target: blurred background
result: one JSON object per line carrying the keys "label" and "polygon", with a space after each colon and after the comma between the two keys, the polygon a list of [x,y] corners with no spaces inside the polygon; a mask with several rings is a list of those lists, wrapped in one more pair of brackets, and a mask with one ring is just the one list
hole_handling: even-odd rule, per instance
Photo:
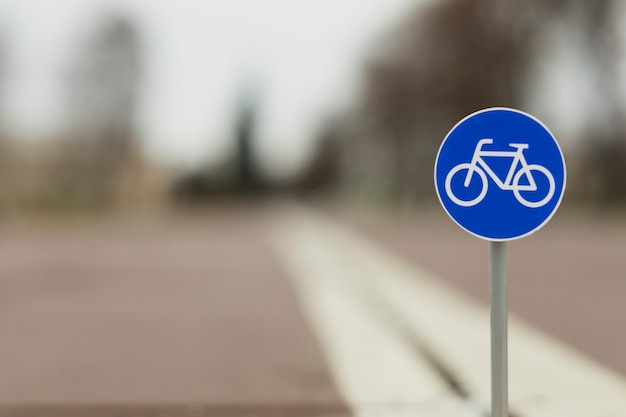
{"label": "blurred background", "polygon": [[514,106],[535,115],[550,127],[565,152],[569,171],[567,203],[601,207],[624,203],[626,195],[626,141],[624,117],[626,101],[626,3],[618,0],[564,0],[514,2],[489,0],[247,1],[202,1],[27,0],[0,2],[0,205],[3,213],[118,208],[124,206],[205,203],[216,198],[289,192],[366,203],[401,205],[430,204],[435,200],[432,179],[434,157],[444,135],[462,116],[489,106]]}
{"label": "blurred background", "polygon": [[288,280],[285,262],[268,241],[267,208],[291,198],[307,202],[386,248],[486,304],[488,295],[486,243],[467,235],[446,218],[435,196],[433,171],[436,153],[447,132],[467,114],[492,106],[514,107],[537,116],[551,129],[566,157],[569,186],[557,217],[536,236],[510,244],[511,311],[626,376],[626,311],[624,306],[626,255],[626,0],[0,0],[0,333],[7,336],[0,345],[0,416],[6,403],[37,404],[178,401],[248,404],[286,401],[340,403],[325,362]]}

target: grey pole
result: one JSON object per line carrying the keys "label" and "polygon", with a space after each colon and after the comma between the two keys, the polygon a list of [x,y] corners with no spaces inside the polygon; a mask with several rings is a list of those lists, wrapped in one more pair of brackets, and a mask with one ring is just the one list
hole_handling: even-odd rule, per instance
{"label": "grey pole", "polygon": [[490,244],[490,281],[491,315],[491,380],[492,396],[491,400],[492,408],[492,417],[508,417],[508,376],[507,343],[507,287],[506,264],[506,242],[492,242]]}

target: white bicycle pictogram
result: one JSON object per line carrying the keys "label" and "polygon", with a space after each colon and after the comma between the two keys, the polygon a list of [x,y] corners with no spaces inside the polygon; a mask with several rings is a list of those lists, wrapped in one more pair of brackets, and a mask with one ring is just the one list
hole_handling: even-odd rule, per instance
{"label": "white bicycle pictogram", "polygon": [[[553,197],[555,190],[555,184],[554,177],[546,167],[536,164],[528,164],[522,151],[529,148],[529,144],[517,143],[510,143],[509,146],[516,149],[515,151],[486,151],[482,149],[484,145],[493,144],[493,139],[485,139],[478,141],[471,162],[458,164],[452,168],[446,176],[445,189],[448,196],[453,202],[460,206],[469,207],[479,204],[487,194],[488,186],[487,174],[501,190],[508,190],[512,191],[516,199],[523,205],[530,208],[538,208],[543,206]],[[478,175],[482,182],[482,187],[477,197],[467,200],[460,199],[452,192],[452,180],[454,175],[467,169],[467,173],[463,184],[465,188],[469,187],[474,173]],[[513,158],[510,167],[503,182],[487,164],[483,157]],[[530,201],[522,196],[521,192],[531,192],[533,196],[537,195],[538,189],[532,172],[544,174],[549,184],[547,195],[537,201]],[[525,176],[527,184],[520,184],[520,180]],[[518,165],[522,167],[516,172]]]}

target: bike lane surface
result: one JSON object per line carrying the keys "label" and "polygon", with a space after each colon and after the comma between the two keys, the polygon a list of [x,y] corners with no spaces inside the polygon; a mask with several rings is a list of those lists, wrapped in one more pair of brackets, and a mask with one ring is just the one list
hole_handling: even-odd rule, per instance
{"label": "bike lane surface", "polygon": [[266,243],[260,218],[249,210],[224,209],[194,219],[116,223],[110,225],[57,227],[52,230],[26,229],[5,230],[0,241],[0,329],[3,339],[0,348],[0,415],[29,417],[108,416],[343,416],[350,415],[336,390],[324,358],[274,254]]}
{"label": "bike lane surface", "polygon": [[[545,227],[531,236],[511,242],[508,249],[509,305],[512,312],[538,328],[576,348],[609,368],[626,376],[626,360],[623,353],[626,349],[626,310],[622,297],[626,290],[626,282],[623,278],[626,262],[623,251],[626,238],[626,218],[608,216],[601,218],[577,213],[564,213],[557,216]],[[349,222],[366,235],[390,249],[407,260],[486,304],[489,300],[488,244],[460,229],[442,213],[431,211],[417,211],[408,216],[363,216],[356,220],[354,215]]]}

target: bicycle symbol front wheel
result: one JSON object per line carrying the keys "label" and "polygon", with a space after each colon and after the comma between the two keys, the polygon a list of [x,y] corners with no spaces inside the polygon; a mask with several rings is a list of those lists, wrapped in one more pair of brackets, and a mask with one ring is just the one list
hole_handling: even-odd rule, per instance
{"label": "bicycle symbol front wheel", "polygon": [[[450,170],[446,177],[445,184],[445,189],[448,196],[455,204],[465,207],[471,207],[481,202],[487,193],[488,185],[487,177],[484,171],[478,167],[470,163],[461,163]],[[456,173],[468,171],[462,177],[461,185],[465,183],[465,178],[469,175],[477,174],[481,180],[481,186],[480,191],[475,198],[465,199],[465,200],[458,197],[452,192],[452,180]]]}
{"label": "bicycle symbol front wheel", "polygon": [[[535,164],[531,164],[518,171],[513,180],[513,192],[517,200],[526,207],[533,208],[538,208],[544,206],[553,196],[555,192],[555,181],[553,176],[548,169],[540,165]],[[528,200],[522,196],[520,191],[525,189],[518,184],[524,174],[527,178],[532,178],[536,180],[539,177],[532,174],[532,171],[543,174],[546,178],[548,183],[548,191],[544,198],[537,201]],[[541,197],[540,191],[536,190],[532,192],[534,198],[538,193]]]}

